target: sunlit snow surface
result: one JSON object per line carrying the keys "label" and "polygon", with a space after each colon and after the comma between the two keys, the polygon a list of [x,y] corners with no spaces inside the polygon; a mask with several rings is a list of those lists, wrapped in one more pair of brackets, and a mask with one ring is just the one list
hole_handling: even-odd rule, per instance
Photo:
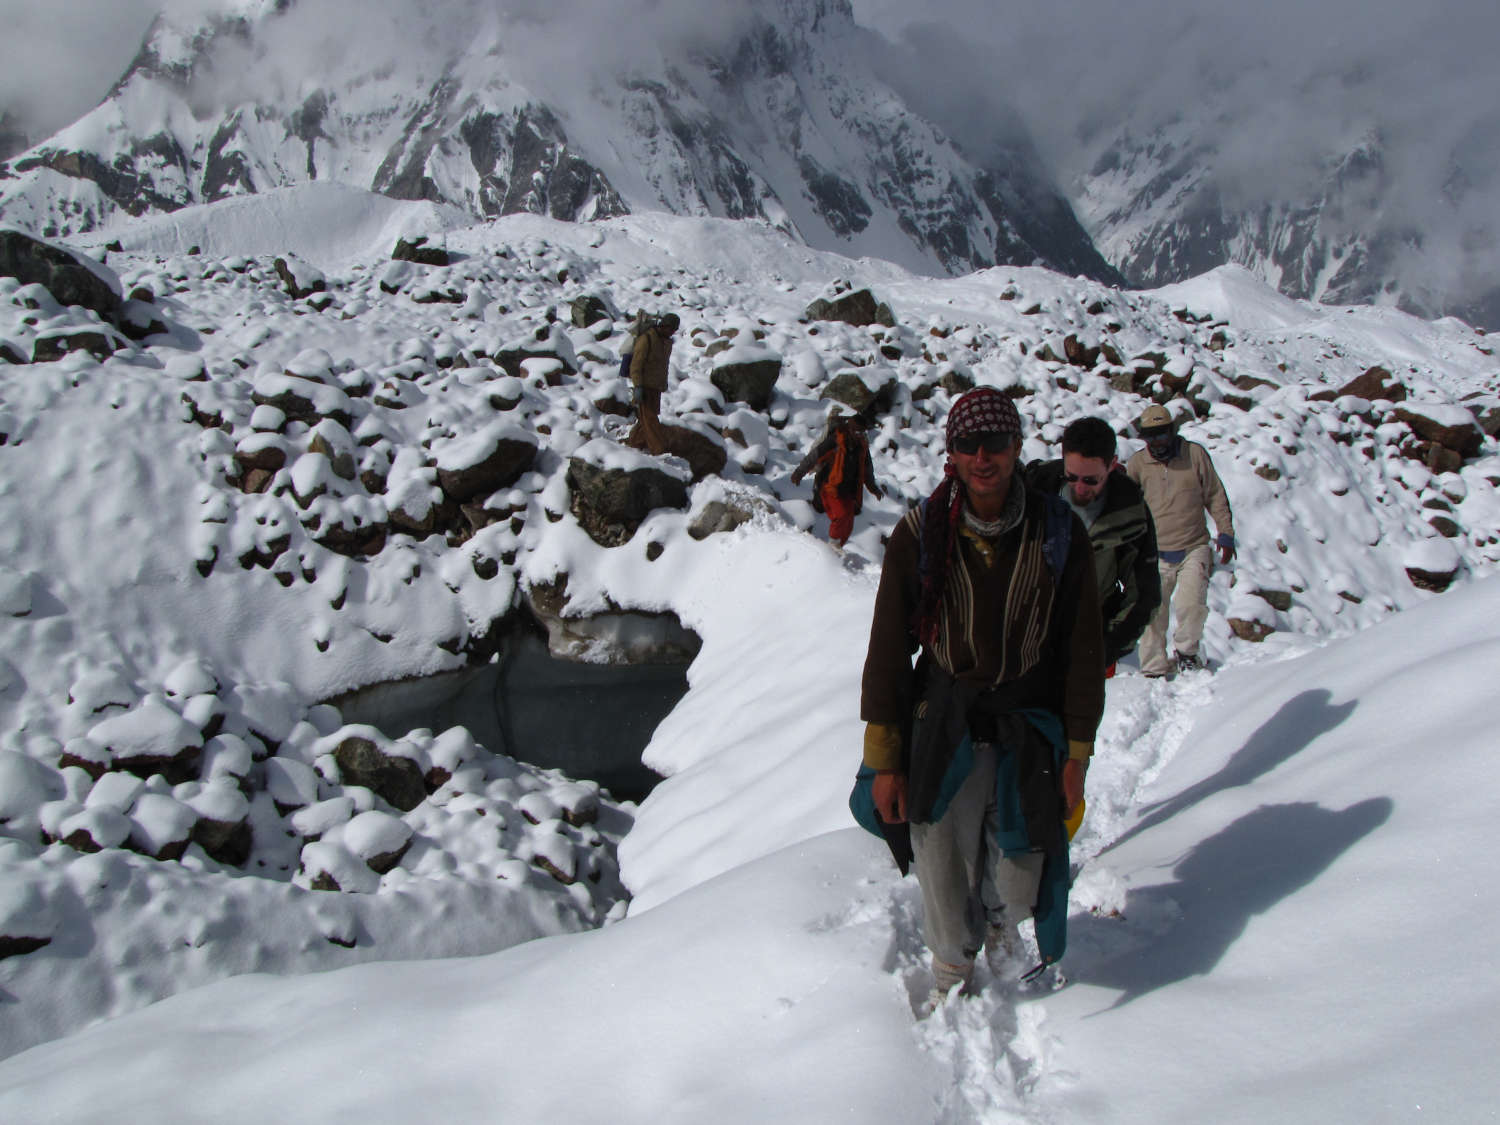
{"label": "sunlit snow surface", "polygon": [[[567,574],[573,609],[671,609],[704,639],[684,700],[658,729],[646,760],[669,777],[640,808],[619,860],[634,899],[628,918],[587,934],[538,896],[526,925],[476,878],[476,844],[441,838],[366,895],[340,895],[110,850],[81,859],[62,846],[0,841],[0,918],[41,918],[55,945],[0,962],[0,1023],[9,1051],[64,1035],[0,1063],[0,1120],[539,1119],[634,1121],[1222,1121],[1483,1118],[1500,1092],[1488,1056],[1496,985],[1481,834],[1492,819],[1484,703],[1500,669],[1495,446],[1459,473],[1434,477],[1372,432],[1341,441],[1344,412],[1307,398],[1382,364],[1435,408],[1496,391],[1487,339],[1456,323],[1300,305],[1222,271],[1155,297],[1009,268],[944,282],[805,250],[760,227],[648,215],[580,228],[520,217],[473,229],[436,209],[316,185],[103,231],[126,246],[108,262],[127,284],[155,287],[177,334],[110,359],[0,368],[0,544],[0,703],[7,782],[46,789],[32,766],[77,732],[79,703],[170,693],[198,660],[229,687],[280,684],[290,713],[352,686],[456,666],[443,642],[506,609],[517,587]],[[926,988],[916,890],[849,821],[843,803],[859,753],[858,680],[884,531],[937,481],[946,390],[915,401],[911,392],[956,369],[993,386],[1023,385],[1028,457],[1045,456],[1069,419],[1096,412],[1123,428],[1145,402],[1036,352],[1072,333],[1205,370],[1220,395],[1241,375],[1263,380],[1248,411],[1220,402],[1186,432],[1212,450],[1234,504],[1241,556],[1214,579],[1205,651],[1219,670],[1148,685],[1129,661],[1110,685],[1082,834],[1065,989],[1031,994],[980,975],[981,994],[913,1020]],[[293,501],[226,490],[180,395],[207,387],[225,402],[237,437],[252,427],[241,384],[323,359],[342,377],[418,364],[421,400],[383,420],[394,447],[463,461],[463,438],[516,412],[546,450],[515,498],[526,518],[497,577],[481,581],[463,548],[397,538],[368,566],[306,549],[313,580],[218,563],[206,579],[193,566],[209,534],[227,549],[255,525],[248,508],[297,524]],[[627,424],[602,410],[623,333],[572,330],[565,301],[586,293],[683,315],[667,419],[739,430],[724,479],[695,485],[689,511],[659,511],[621,548],[597,547],[567,511],[566,457]],[[842,370],[898,382],[895,408],[875,433],[875,467],[891,496],[869,504],[844,555],[813,536],[807,489],[786,480],[826,417],[820,389]],[[514,412],[491,404],[497,374],[464,356],[548,328],[549,309],[582,371],[554,386],[528,376]],[[734,329],[785,360],[770,418],[721,401],[706,346]],[[903,327],[896,335],[800,320],[804,307],[838,277],[873,286]],[[395,236],[421,234],[466,256],[446,270],[412,266],[395,296],[379,288]],[[288,250],[327,277],[333,300],[320,312],[258,280]],[[1254,589],[1292,593],[1292,609],[1254,612],[1277,630],[1259,646],[1233,639],[1226,617]],[[686,527],[710,500],[749,496],[762,503],[750,525],[697,541]],[[1413,588],[1404,568],[1443,553],[1461,563],[1458,585],[1439,597]],[[279,918],[305,918],[309,903],[330,916],[303,941],[275,941]],[[1464,530],[1441,546],[1427,521],[1440,497]],[[463,823],[424,806],[404,819],[421,835]],[[388,961],[502,948],[468,960]],[[360,841],[392,828],[355,817]],[[460,302],[417,303],[430,291],[458,292]],[[126,1014],[171,991],[235,975]],[[360,957],[386,961],[304,976]]]}

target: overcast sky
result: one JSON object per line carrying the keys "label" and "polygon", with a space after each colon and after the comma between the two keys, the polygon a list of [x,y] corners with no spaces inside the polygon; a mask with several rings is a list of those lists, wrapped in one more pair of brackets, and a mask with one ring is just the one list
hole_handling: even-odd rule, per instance
{"label": "overcast sky", "polygon": [[[1500,4],[1493,0],[1133,0],[1055,0],[1042,6],[1028,0],[852,0],[857,19],[897,45],[881,65],[943,114],[952,134],[975,145],[1005,127],[1007,102],[1064,183],[1085,169],[1123,119],[1143,131],[1177,114],[1220,105],[1233,114],[1219,131],[1224,189],[1246,205],[1294,193],[1325,172],[1323,158],[1378,125],[1394,183],[1385,205],[1424,223],[1438,197],[1460,195],[1465,184],[1485,186],[1456,205],[1478,224],[1494,230],[1500,220],[1500,70],[1493,57],[1500,35]],[[733,0],[383,0],[298,0],[298,12],[323,28],[330,46],[352,38],[356,49],[409,33],[403,25],[445,5],[480,6],[503,14],[507,26],[581,76],[645,52],[644,36],[711,34],[743,18],[752,5]],[[34,136],[45,135],[87,111],[119,77],[163,0],[0,0],[0,106],[30,122]],[[302,49],[279,52],[280,65],[312,67],[322,45],[303,40]],[[164,0],[179,9],[198,10],[253,0]],[[462,18],[429,25],[462,32]],[[400,18],[374,19],[385,3]]]}

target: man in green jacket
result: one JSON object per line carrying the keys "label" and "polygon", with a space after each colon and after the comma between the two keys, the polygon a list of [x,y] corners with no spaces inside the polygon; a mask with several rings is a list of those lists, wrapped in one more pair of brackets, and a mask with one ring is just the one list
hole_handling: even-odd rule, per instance
{"label": "man in green jacket", "polygon": [[1092,546],[1104,631],[1104,657],[1109,677],[1119,659],[1133,650],[1161,600],[1155,527],[1140,487],[1126,476],[1118,461],[1116,436],[1112,427],[1100,417],[1086,417],[1074,421],[1064,430],[1061,440],[1062,457],[1055,461],[1030,463],[1026,471],[1031,484],[1043,492],[1061,496],[1087,527]]}
{"label": "man in green jacket", "polygon": [[[1228,565],[1236,553],[1231,508],[1224,487],[1204,446],[1179,437],[1174,419],[1166,408],[1156,403],[1145,410],[1134,425],[1147,445],[1127,461],[1126,474],[1141,487],[1153,518],[1157,536],[1162,602],[1147,626],[1141,642],[1141,666],[1146,677],[1163,678],[1173,670],[1192,671],[1203,667],[1198,650],[1207,616],[1207,595],[1216,546],[1220,565]],[[1169,661],[1165,646],[1170,615],[1175,610],[1177,621],[1173,637],[1176,661]],[[1210,544],[1205,512],[1213,517],[1218,537]]]}
{"label": "man in green jacket", "polygon": [[946,421],[947,462],[942,484],[893,529],[883,564],[862,680],[861,716],[866,722],[864,761],[875,809],[886,826],[908,826],[937,996],[971,985],[975,956],[986,948],[992,972],[1006,972],[1020,952],[1018,923],[1033,916],[1042,961],[1056,960],[1065,946],[1068,864],[1064,817],[1082,802],[1085,775],[1104,701],[1102,634],[1089,538],[1080,521],[1057,499],[1030,489],[1015,471],[1021,445],[1021,423],[1013,401],[994,388],[977,388],[956,401]]}

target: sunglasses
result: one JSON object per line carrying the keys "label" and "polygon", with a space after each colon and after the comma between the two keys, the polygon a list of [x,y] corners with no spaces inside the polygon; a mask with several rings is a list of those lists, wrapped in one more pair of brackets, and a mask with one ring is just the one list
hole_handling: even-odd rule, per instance
{"label": "sunglasses", "polygon": [[1015,442],[1015,435],[1007,433],[986,432],[966,434],[955,438],[950,445],[954,452],[965,455],[975,455],[981,448],[989,454],[996,455],[1008,451]]}
{"label": "sunglasses", "polygon": [[1099,476],[1086,476],[1064,472],[1064,478],[1067,483],[1081,483],[1089,487],[1093,487],[1098,485],[1102,482],[1104,478]]}

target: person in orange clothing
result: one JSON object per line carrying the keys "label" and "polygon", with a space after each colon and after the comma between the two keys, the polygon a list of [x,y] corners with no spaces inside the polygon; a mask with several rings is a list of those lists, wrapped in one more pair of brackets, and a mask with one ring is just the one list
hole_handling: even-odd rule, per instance
{"label": "person in orange clothing", "polygon": [[829,540],[841,548],[852,533],[854,517],[862,511],[863,493],[867,489],[878,499],[884,496],[875,479],[873,463],[861,418],[845,416],[835,407],[819,440],[793,472],[789,480],[797,485],[809,471],[814,472],[813,508],[827,515],[829,522]]}

